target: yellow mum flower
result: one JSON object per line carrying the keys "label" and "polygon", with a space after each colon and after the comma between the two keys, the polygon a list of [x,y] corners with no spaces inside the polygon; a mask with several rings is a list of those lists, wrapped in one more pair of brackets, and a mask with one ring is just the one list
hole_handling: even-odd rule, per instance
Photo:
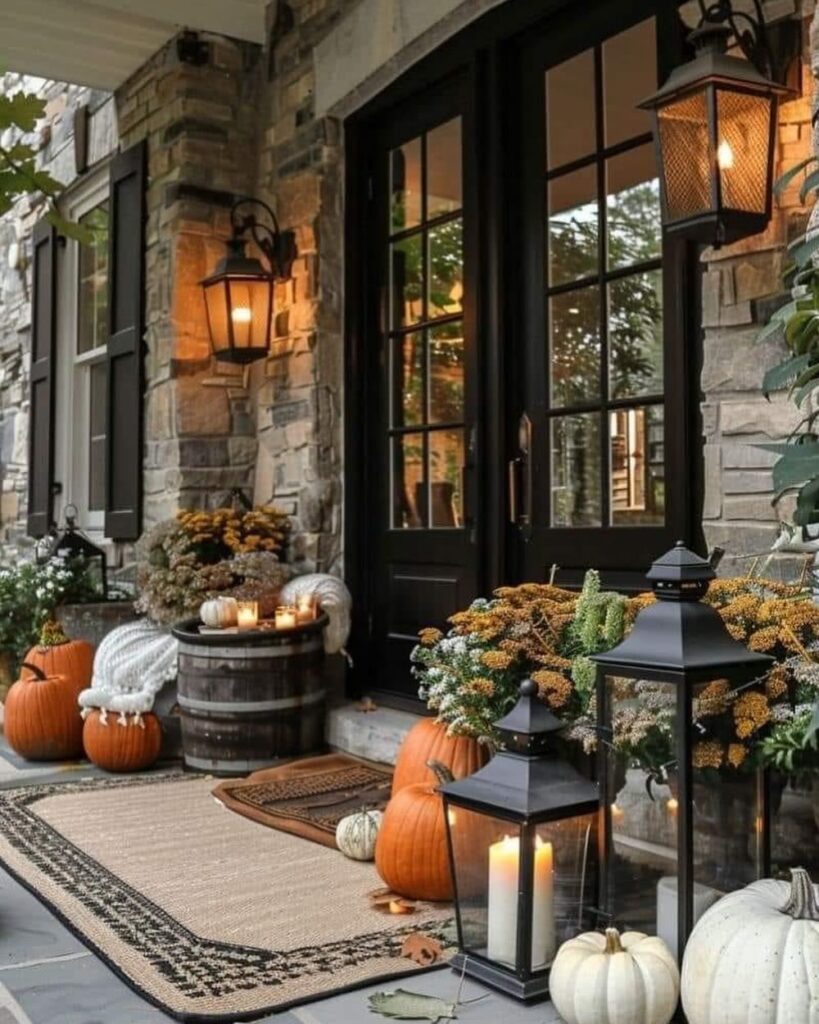
{"label": "yellow mum flower", "polygon": [[432,646],[442,639],[443,634],[438,628],[428,627],[421,630],[419,634],[420,643],[425,646]]}
{"label": "yellow mum flower", "polygon": [[766,696],[762,693],[755,691],[747,691],[738,697],[733,706],[733,714],[738,738],[745,739],[761,728],[770,720],[770,710]]}
{"label": "yellow mum flower", "polygon": [[697,744],[692,751],[692,763],[694,768],[717,768],[721,767],[723,759],[723,752],[722,745],[716,741],[709,740]]}
{"label": "yellow mum flower", "polygon": [[766,626],[752,633],[748,640],[748,645],[751,650],[759,652],[767,652],[772,650],[776,645],[779,639],[779,628],[776,626]]}
{"label": "yellow mum flower", "polygon": [[486,667],[492,670],[502,671],[508,668],[513,663],[514,659],[513,655],[506,651],[494,649],[483,653],[481,657],[481,663]]}
{"label": "yellow mum flower", "polygon": [[492,697],[495,692],[495,686],[492,680],[482,677],[476,677],[471,679],[467,685],[468,689],[474,693],[487,698]]}
{"label": "yellow mum flower", "polygon": [[738,768],[743,764],[747,757],[748,752],[746,747],[742,744],[738,743],[732,743],[728,745],[726,757],[727,763],[733,767]]}
{"label": "yellow mum flower", "polygon": [[782,666],[775,666],[768,675],[766,682],[766,694],[769,700],[775,700],[785,695],[788,691],[788,681],[787,670]]}

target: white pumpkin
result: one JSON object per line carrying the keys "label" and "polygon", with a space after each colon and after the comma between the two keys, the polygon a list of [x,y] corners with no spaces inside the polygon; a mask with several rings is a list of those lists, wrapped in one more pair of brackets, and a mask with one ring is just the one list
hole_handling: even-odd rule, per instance
{"label": "white pumpkin", "polygon": [[819,1020],[819,889],[813,886],[806,870],[793,869],[791,882],[765,879],[723,897],[703,915],[693,930],[686,947],[682,972],[682,1003],[689,1024],[816,1024]]}
{"label": "white pumpkin", "polygon": [[378,810],[356,812],[343,818],[338,824],[336,831],[336,843],[339,850],[349,858],[362,861],[374,860],[376,840],[383,817],[383,813]]}
{"label": "white pumpkin", "polygon": [[549,984],[551,1000],[566,1024],[668,1024],[675,1012],[679,996],[679,972],[674,958],[663,940],[636,932],[619,933],[614,927],[604,933],[588,932],[568,941],[561,946],[551,968]]}
{"label": "white pumpkin", "polygon": [[237,602],[235,598],[222,596],[204,602],[200,608],[200,617],[203,624],[210,628],[225,628],[236,624],[238,616]]}

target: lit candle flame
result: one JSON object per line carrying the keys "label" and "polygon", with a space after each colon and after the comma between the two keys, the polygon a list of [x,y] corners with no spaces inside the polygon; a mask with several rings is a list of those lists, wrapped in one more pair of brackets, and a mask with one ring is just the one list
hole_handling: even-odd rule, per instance
{"label": "lit candle flame", "polygon": [[733,168],[734,164],[734,156],[732,148],[727,140],[722,139],[718,147],[717,156],[719,167],[724,170]]}
{"label": "lit candle flame", "polygon": [[239,306],[231,309],[231,318],[234,323],[250,323],[252,319],[252,313],[249,307],[245,306]]}
{"label": "lit candle flame", "polygon": [[678,802],[676,798],[670,797],[667,801],[666,806],[669,813],[674,814],[678,809]]}

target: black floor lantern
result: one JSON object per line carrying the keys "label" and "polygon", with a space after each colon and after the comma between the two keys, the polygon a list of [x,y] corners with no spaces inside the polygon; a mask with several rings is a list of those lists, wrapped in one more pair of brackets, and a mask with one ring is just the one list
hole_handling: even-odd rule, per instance
{"label": "black floor lantern", "polygon": [[[695,921],[721,895],[766,875],[770,861],[767,788],[764,773],[725,765],[718,736],[705,732],[703,716],[694,721],[694,709],[707,710],[708,701],[764,678],[774,661],[768,655],[752,652],[729,635],[718,612],[701,600],[715,574],[710,564],[680,543],[651,566],[648,576],[657,600],[639,612],[630,635],[611,651],[594,656],[598,671],[599,778],[603,805],[601,896],[602,918],[619,927],[660,935],[680,957]],[[611,741],[614,729],[642,727],[650,760],[630,758],[616,751]],[[664,751],[659,729],[662,724],[670,744]]]}
{"label": "black floor lantern", "polygon": [[74,561],[83,563],[86,578],[99,600],[104,601],[108,598],[107,577],[107,559],[104,551],[87,537],[77,525],[78,509],[72,504],[68,504],[64,510],[65,524],[63,531],[55,536],[50,552],[68,562]]}
{"label": "black floor lantern", "polygon": [[594,923],[599,807],[598,788],[557,755],[555,736],[564,726],[538,697],[538,685],[528,680],[521,685],[519,701],[509,714],[496,723],[503,749],[475,774],[442,787],[454,886],[460,952],[453,962],[456,969],[520,999],[544,998],[548,993],[549,969],[559,944]]}

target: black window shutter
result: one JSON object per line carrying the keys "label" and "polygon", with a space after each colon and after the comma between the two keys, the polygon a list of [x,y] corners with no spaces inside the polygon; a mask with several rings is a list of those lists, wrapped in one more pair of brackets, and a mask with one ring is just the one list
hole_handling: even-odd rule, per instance
{"label": "black window shutter", "polygon": [[145,142],[116,155],[111,165],[109,210],[109,334],[107,348],[107,417],[105,535],[114,540],[134,540],[139,536],[141,525],[142,469],[142,437],[144,374],[143,347],[144,299]]}
{"label": "black window shutter", "polygon": [[39,538],[48,532],[53,520],[54,432],[54,420],[56,281],[57,234],[52,225],[44,218],[36,224],[33,233],[33,276],[30,392],[28,506],[27,529],[30,536]]}

